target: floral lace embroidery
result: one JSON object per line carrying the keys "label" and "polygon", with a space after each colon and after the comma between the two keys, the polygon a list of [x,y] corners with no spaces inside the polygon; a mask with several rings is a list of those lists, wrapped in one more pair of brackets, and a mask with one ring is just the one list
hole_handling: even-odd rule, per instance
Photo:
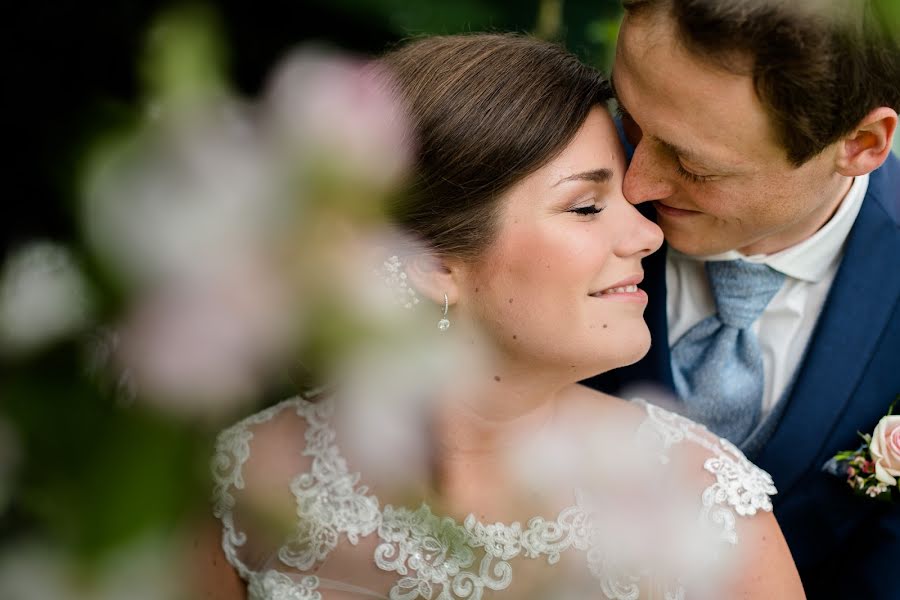
{"label": "floral lace embroidery", "polygon": [[352,544],[357,544],[360,536],[367,536],[377,528],[381,518],[377,498],[368,495],[367,487],[357,485],[361,475],[350,473],[334,442],[335,433],[328,423],[333,414],[333,403],[329,401],[312,403],[300,398],[293,398],[257,413],[219,434],[212,463],[214,484],[213,497],[213,512],[223,523],[223,551],[242,577],[249,580],[253,572],[237,557],[237,548],[246,543],[246,533],[236,530],[233,513],[235,500],[230,490],[245,488],[242,469],[250,454],[250,443],[254,435],[247,427],[264,423],[286,408],[291,407],[307,422],[305,455],[313,458],[310,472],[298,475],[289,485],[297,501],[297,522],[294,537],[279,549],[278,556],[282,562],[299,570],[308,570],[318,561],[324,560],[337,544],[340,533],[344,533]]}
{"label": "floral lace embroidery", "polygon": [[318,403],[299,403],[297,412],[307,420],[306,445],[303,455],[313,458],[310,472],[298,475],[289,486],[296,499],[297,526],[294,538],[279,550],[279,560],[302,571],[310,569],[316,562],[324,560],[337,544],[339,534],[344,533],[351,544],[356,545],[360,537],[369,535],[377,528],[381,520],[378,501],[374,496],[368,495],[368,487],[359,485],[360,474],[350,472],[335,443],[335,431],[328,425],[333,413],[333,402],[326,401]]}
{"label": "floral lace embroidery", "polygon": [[[524,530],[517,521],[508,526],[502,523],[482,524],[471,513],[461,526],[451,518],[434,516],[427,505],[422,505],[416,512],[385,506],[383,524],[378,532],[383,542],[376,550],[375,560],[378,567],[387,571],[394,571],[403,576],[390,592],[390,600],[413,600],[417,598],[444,600],[468,599],[477,600],[482,598],[485,588],[496,591],[506,589],[512,582],[512,568],[508,561],[522,555],[528,558],[546,557],[548,564],[556,564],[564,551],[570,549],[587,550],[586,559],[591,574],[600,581],[601,590],[611,600],[638,600],[642,588],[652,585],[658,589],[658,596],[667,600],[684,600],[684,589],[679,584],[672,588],[651,580],[650,572],[626,573],[598,548],[590,546],[598,531],[594,530],[591,504],[582,491],[576,489],[576,504],[561,511],[559,517],[552,521],[539,517],[532,518]],[[478,573],[465,570],[476,562],[471,548],[484,548],[484,555],[478,562]]]}
{"label": "floral lace embroidery", "polygon": [[211,468],[214,485],[212,496],[214,515],[223,522],[223,535],[222,544],[224,552],[229,561],[244,579],[249,579],[252,572],[237,556],[237,548],[246,543],[246,535],[235,528],[233,516],[235,501],[230,489],[243,489],[245,485],[242,472],[243,465],[250,457],[250,442],[253,436],[247,427],[264,423],[286,407],[295,404],[297,399],[285,401],[255,414],[221,432],[217,438],[214,454],[211,463]]}
{"label": "floral lace embroidery", "polygon": [[249,600],[322,600],[322,596],[317,590],[319,583],[318,578],[314,576],[305,576],[298,583],[286,575],[273,570],[268,570],[263,574],[255,573],[249,578],[248,591]]}
{"label": "floral lace embroidery", "polygon": [[[644,405],[649,417],[640,427],[639,434],[653,433],[661,441],[665,450],[685,439],[698,444],[714,455],[704,462],[704,469],[716,477],[716,483],[705,489],[701,496],[703,508],[701,520],[720,526],[722,539],[732,544],[737,544],[735,513],[742,516],[753,516],[760,510],[769,512],[773,509],[770,496],[777,493],[771,476],[748,460],[741,451],[725,438],[716,438],[704,427],[684,417],[638,399],[636,402]],[[662,456],[664,462],[668,457]]]}
{"label": "floral lace embroidery", "polygon": [[[231,513],[235,502],[228,489],[244,487],[241,467],[248,457],[251,434],[246,426],[267,421],[289,404],[307,421],[305,456],[314,458],[310,472],[295,477],[290,486],[297,500],[298,523],[295,536],[278,551],[279,560],[302,571],[325,559],[343,532],[352,544],[375,531],[381,540],[373,557],[378,568],[401,576],[389,592],[390,600],[480,600],[486,588],[497,592],[512,584],[511,560],[519,556],[535,559],[543,556],[551,566],[570,548],[585,551],[587,564],[605,596],[613,600],[638,600],[643,589],[667,600],[684,600],[684,586],[651,581],[650,572],[625,573],[591,541],[596,534],[589,502],[581,491],[575,490],[575,505],[562,510],[555,521],[535,516],[523,530],[519,522],[482,524],[470,514],[461,525],[449,517],[437,517],[425,503],[416,511],[387,505],[380,513],[377,499],[368,495],[368,488],[359,485],[360,473],[350,473],[335,444],[335,433],[328,423],[333,413],[332,401],[311,403],[296,398],[257,414],[220,434],[213,466],[216,484],[214,513],[223,520],[223,546],[230,561],[249,582],[250,599],[293,600],[320,600],[317,578],[310,576],[297,583],[279,572],[253,573],[237,560],[235,548],[245,543],[246,535],[235,530]],[[712,438],[704,428],[683,417],[638,400],[650,416],[639,428],[638,435],[650,435],[662,444],[661,463],[668,462],[667,449],[687,439],[700,445],[715,455],[705,461],[704,466],[717,480],[702,493],[701,520],[720,526],[722,540],[736,545],[735,513],[743,516],[773,509],[768,495],[776,493],[770,476],[753,465],[728,440]],[[473,550],[482,549],[480,560]]]}
{"label": "floral lace embroidery", "polygon": [[396,509],[389,505],[385,507],[381,525],[378,529],[378,535],[384,541],[375,550],[375,564],[383,570],[396,572],[403,576],[389,593],[392,600],[410,600],[420,597],[430,600],[434,593],[434,585],[443,586],[439,598],[444,599],[451,579],[458,576],[462,570],[471,566],[475,559],[466,530],[449,517],[440,518],[432,514],[429,508],[424,504],[415,513],[404,508]]}

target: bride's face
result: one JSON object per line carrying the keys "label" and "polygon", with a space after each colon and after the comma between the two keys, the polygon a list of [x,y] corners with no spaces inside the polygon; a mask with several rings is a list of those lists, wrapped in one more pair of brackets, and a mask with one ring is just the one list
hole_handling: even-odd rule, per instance
{"label": "bride's face", "polygon": [[463,268],[456,310],[476,322],[503,355],[515,362],[570,372],[574,380],[636,361],[649,349],[650,336],[642,315],[648,298],[637,286],[643,278],[641,259],[659,248],[663,237],[659,228],[639,214],[621,193],[626,161],[611,118],[603,108],[596,106],[570,144],[555,159],[514,186],[502,199],[496,239],[482,257]]}

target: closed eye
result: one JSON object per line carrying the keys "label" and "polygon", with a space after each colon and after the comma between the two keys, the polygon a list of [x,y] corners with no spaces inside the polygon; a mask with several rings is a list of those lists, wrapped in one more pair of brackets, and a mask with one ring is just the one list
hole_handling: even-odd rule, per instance
{"label": "closed eye", "polygon": [[587,206],[584,206],[571,209],[567,212],[570,212],[585,216],[594,214],[598,214],[603,211],[605,207],[598,207],[595,205],[591,205]]}
{"label": "closed eye", "polygon": [[676,161],[676,170],[680,177],[692,183],[696,183],[698,184],[707,182],[715,179],[715,176],[707,175],[699,175],[685,169],[680,162]]}

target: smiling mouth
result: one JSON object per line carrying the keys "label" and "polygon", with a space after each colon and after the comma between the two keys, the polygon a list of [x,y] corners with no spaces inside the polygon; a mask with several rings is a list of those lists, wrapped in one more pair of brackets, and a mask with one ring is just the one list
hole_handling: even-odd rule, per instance
{"label": "smiling mouth", "polygon": [[669,216],[688,216],[700,214],[700,211],[679,208],[670,206],[657,200],[653,202],[653,204],[658,213]]}
{"label": "smiling mouth", "polygon": [[597,292],[591,293],[590,296],[595,297],[600,297],[606,295],[618,294],[631,293],[636,293],[639,289],[636,284],[631,284],[633,285],[628,285],[619,287],[611,288]]}

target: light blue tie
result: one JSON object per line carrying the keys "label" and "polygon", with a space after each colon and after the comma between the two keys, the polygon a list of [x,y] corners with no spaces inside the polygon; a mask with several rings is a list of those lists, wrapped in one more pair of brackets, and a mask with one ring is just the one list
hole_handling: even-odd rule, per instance
{"label": "light blue tie", "polygon": [[714,432],[740,446],[752,432],[760,420],[764,378],[762,357],[756,336],[750,329],[783,283],[785,276],[764,264],[733,260],[704,263],[718,313],[701,321],[686,332],[672,347],[672,363],[675,387],[686,408],[687,416],[708,426]]}

